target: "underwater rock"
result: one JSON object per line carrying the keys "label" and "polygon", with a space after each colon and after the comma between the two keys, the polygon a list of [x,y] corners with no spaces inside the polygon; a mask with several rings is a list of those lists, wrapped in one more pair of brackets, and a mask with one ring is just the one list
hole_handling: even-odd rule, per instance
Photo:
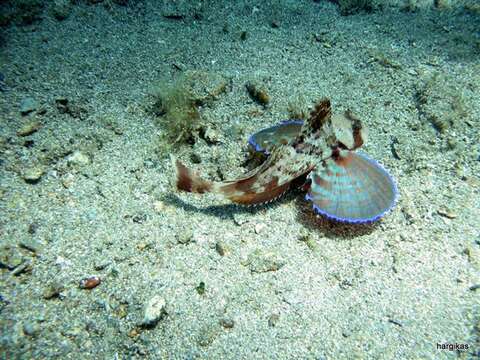
{"label": "underwater rock", "polygon": [[34,184],[38,182],[44,174],[45,172],[42,166],[33,166],[31,167],[26,169],[23,173],[22,177],[24,181],[30,184]]}
{"label": "underwater rock", "polygon": [[21,265],[24,260],[23,256],[21,254],[16,247],[10,246],[11,245],[6,245],[1,248],[0,249],[0,268],[6,268],[10,270],[12,270]]}
{"label": "underwater rock", "polygon": [[55,98],[55,103],[57,108],[60,112],[61,113],[65,113],[69,102],[68,98],[63,96],[57,96],[59,97]]}
{"label": "underwater rock", "polygon": [[154,327],[166,314],[166,302],[164,298],[158,295],[153,296],[147,303],[144,310],[144,316],[141,325],[145,327]]}
{"label": "underwater rock", "polygon": [[90,158],[86,155],[79,151],[75,151],[74,153],[67,158],[67,163],[69,166],[76,167],[81,167],[90,164]]}
{"label": "underwater rock", "polygon": [[194,239],[194,235],[192,230],[190,229],[185,229],[176,235],[176,239],[179,244],[187,244],[193,241]]}
{"label": "underwater rock", "polygon": [[264,231],[267,227],[268,226],[264,223],[258,223],[254,225],[254,230],[255,234],[259,234]]}
{"label": "underwater rock", "polygon": [[203,137],[208,144],[217,144],[221,142],[220,140],[220,136],[218,132],[210,127],[207,127],[204,132]]}
{"label": "underwater rock", "polygon": [[73,174],[69,173],[68,174],[64,174],[66,175],[62,177],[61,182],[63,187],[67,189],[69,189],[73,184],[75,180],[75,176]]}
{"label": "underwater rock", "polygon": [[35,336],[40,332],[40,328],[38,324],[33,322],[28,321],[23,324],[23,333],[28,336]]}
{"label": "underwater rock", "polygon": [[20,112],[22,115],[26,115],[31,112],[35,111],[38,107],[38,102],[34,99],[30,97],[29,97],[22,99],[20,103]]}
{"label": "underwater rock", "polygon": [[17,132],[17,135],[23,137],[28,136],[34,133],[40,129],[42,125],[41,124],[39,121],[34,121],[27,123],[20,128]]}

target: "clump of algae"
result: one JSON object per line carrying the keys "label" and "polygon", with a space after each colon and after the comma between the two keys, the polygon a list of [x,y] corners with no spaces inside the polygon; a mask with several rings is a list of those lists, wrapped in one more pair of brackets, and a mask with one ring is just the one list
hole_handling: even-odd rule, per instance
{"label": "clump of algae", "polygon": [[159,121],[165,130],[165,135],[168,141],[173,143],[190,141],[197,126],[200,120],[200,116],[197,103],[190,90],[184,83],[184,79],[180,78],[171,84],[162,84],[156,89],[155,100],[152,109],[155,115],[160,116]]}
{"label": "clump of algae", "polygon": [[226,90],[227,83],[225,79],[219,75],[201,71],[187,71],[172,82],[161,81],[154,88],[152,92],[154,97],[154,102],[150,110],[158,117],[158,122],[164,131],[162,142],[167,147],[180,143],[194,143],[201,129],[205,127],[200,112],[201,107],[209,104]]}
{"label": "clump of algae", "polygon": [[382,8],[383,4],[381,0],[335,0],[339,4],[341,15],[350,15],[355,14],[362,11],[371,12]]}

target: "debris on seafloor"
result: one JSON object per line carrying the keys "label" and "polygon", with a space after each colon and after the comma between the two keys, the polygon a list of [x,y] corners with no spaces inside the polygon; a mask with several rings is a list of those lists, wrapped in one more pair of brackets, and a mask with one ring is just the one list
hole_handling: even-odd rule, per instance
{"label": "debris on seafloor", "polygon": [[[204,123],[200,113],[200,107],[210,104],[226,91],[228,82],[223,76],[213,73],[201,71],[187,71],[172,82],[164,81],[156,84],[151,91],[154,99],[153,104],[150,108],[151,112],[158,117],[158,123],[162,126],[166,139],[163,140],[171,144],[186,142],[194,142],[202,130],[207,128]],[[213,132],[210,128],[208,135]]]}

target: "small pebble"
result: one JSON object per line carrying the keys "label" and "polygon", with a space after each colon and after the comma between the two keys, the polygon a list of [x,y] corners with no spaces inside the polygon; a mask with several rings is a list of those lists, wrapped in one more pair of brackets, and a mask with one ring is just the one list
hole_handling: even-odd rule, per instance
{"label": "small pebble", "polygon": [[458,215],[448,209],[440,209],[436,212],[440,215],[447,218],[452,219],[456,218],[457,216]]}
{"label": "small pebble", "polygon": [[68,98],[64,96],[60,96],[56,98],[55,97],[55,102],[57,106],[64,106],[68,105],[69,100],[68,99]]}
{"label": "small pebble", "polygon": [[266,224],[262,223],[257,223],[256,225],[255,223],[254,230],[256,234],[260,234],[266,227]]}
{"label": "small pebble", "polygon": [[279,314],[272,314],[268,319],[268,325],[271,327],[275,327],[278,322],[280,318]]}
{"label": "small pebble", "polygon": [[34,336],[39,333],[39,328],[37,324],[35,323],[29,322],[25,322],[23,325],[23,333],[28,336]]}
{"label": "small pebble", "polygon": [[210,127],[209,127],[205,130],[204,137],[208,144],[218,144],[220,141],[220,137],[218,132]]}
{"label": "small pebble", "polygon": [[133,329],[129,331],[128,335],[130,338],[134,338],[138,336],[139,334],[140,336],[140,333],[138,329],[137,328],[133,328]]}
{"label": "small pebble", "polygon": [[30,184],[34,184],[38,182],[44,174],[44,170],[43,168],[38,166],[34,166],[25,170],[22,177],[23,177],[24,181]]}
{"label": "small pebble", "polygon": [[74,153],[70,155],[67,159],[67,164],[70,166],[79,166],[77,167],[84,166],[90,164],[90,158],[86,155],[79,151],[75,151]]}
{"label": "small pebble", "polygon": [[234,223],[239,226],[240,226],[248,222],[250,216],[248,214],[242,213],[234,213],[233,216]]}
{"label": "small pebble", "polygon": [[33,235],[34,234],[35,234],[39,227],[39,224],[35,222],[31,222],[33,223],[29,224],[28,231],[28,233]]}
{"label": "small pebble", "polygon": [[140,214],[136,214],[132,217],[132,221],[135,223],[141,224],[147,221],[147,214],[143,213],[138,213]]}
{"label": "small pebble", "polygon": [[217,252],[219,255],[224,256],[228,253],[229,249],[228,248],[223,241],[219,240],[215,245],[215,248]]}
{"label": "small pebble", "polygon": [[225,317],[220,320],[220,323],[224,328],[229,329],[233,328],[234,326],[234,320],[228,317]]}
{"label": "small pebble", "polygon": [[49,299],[55,298],[60,296],[61,293],[64,289],[64,284],[58,281],[52,281],[43,292],[43,298],[48,300]]}
{"label": "small pebble", "polygon": [[166,313],[166,303],[165,299],[158,295],[156,295],[148,301],[145,307],[143,320],[141,324],[145,327],[154,327],[158,322]]}
{"label": "small pebble", "polygon": [[75,180],[75,176],[73,174],[69,173],[62,177],[61,182],[63,186],[65,189],[69,189],[73,184]]}
{"label": "small pebble", "polygon": [[94,265],[94,269],[98,271],[103,270],[111,263],[107,260],[103,261],[100,261],[95,263]]}
{"label": "small pebble", "polygon": [[176,235],[176,239],[178,243],[182,244],[186,244],[192,241],[193,239],[193,234],[192,230],[187,229],[183,231]]}
{"label": "small pebble", "polygon": [[101,281],[101,279],[97,276],[91,276],[81,280],[79,284],[79,287],[83,289],[92,289],[99,285]]}
{"label": "small pebble", "polygon": [[198,286],[196,288],[197,293],[200,295],[204,295],[205,293],[205,282],[201,281],[203,282],[200,282]]}

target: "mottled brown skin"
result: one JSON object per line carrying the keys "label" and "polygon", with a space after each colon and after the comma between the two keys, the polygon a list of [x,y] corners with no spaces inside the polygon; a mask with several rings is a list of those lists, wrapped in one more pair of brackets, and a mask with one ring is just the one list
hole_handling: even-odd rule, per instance
{"label": "mottled brown skin", "polygon": [[[341,147],[346,148],[336,136],[334,127],[331,121],[331,105],[329,99],[323,99],[316,104],[309,118],[302,127],[301,132],[291,144],[280,144],[271,149],[270,155],[265,162],[255,169],[241,177],[232,181],[218,182],[213,182],[205,180],[189,169],[178,160],[174,161],[177,176],[176,183],[177,189],[182,191],[199,193],[212,192],[220,194],[227,198],[232,202],[244,205],[255,205],[269,202],[279,197],[289,190],[293,181],[297,186],[301,183],[305,186],[305,181],[298,181],[299,178],[303,178],[324,160],[332,156]],[[360,121],[348,119],[348,128],[341,128],[353,137],[354,148],[363,145]]]}

